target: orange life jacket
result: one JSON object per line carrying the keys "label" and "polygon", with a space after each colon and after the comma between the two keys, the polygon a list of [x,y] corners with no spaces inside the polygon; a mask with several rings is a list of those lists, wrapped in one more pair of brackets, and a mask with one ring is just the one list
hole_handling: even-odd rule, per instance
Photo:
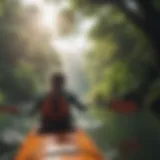
{"label": "orange life jacket", "polygon": [[[42,112],[43,116],[47,117],[51,119],[57,120],[58,119],[62,119],[68,116],[69,114],[69,103],[67,99],[66,100],[65,96],[62,96],[56,97],[50,94],[44,101],[44,102],[42,106]],[[55,102],[56,99],[56,104]]]}

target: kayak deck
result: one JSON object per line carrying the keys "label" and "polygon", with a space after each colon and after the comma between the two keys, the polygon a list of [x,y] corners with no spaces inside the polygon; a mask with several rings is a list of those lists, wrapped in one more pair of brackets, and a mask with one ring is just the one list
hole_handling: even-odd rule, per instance
{"label": "kayak deck", "polygon": [[104,158],[101,153],[97,148],[90,138],[85,134],[85,132],[78,130],[80,131],[72,132],[74,133],[53,134],[39,135],[34,132],[34,131],[29,134],[21,148],[15,160],[66,160],[104,160]]}

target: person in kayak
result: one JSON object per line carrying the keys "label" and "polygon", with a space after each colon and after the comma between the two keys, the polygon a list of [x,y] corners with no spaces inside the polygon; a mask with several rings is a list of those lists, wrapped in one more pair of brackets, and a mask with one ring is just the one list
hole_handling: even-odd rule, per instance
{"label": "person in kayak", "polygon": [[41,112],[41,123],[40,132],[60,131],[72,130],[73,129],[71,111],[71,105],[73,105],[75,106],[82,111],[86,111],[86,107],[77,99],[75,95],[70,93],[66,91],[65,86],[66,85],[65,81],[65,76],[61,73],[57,73],[53,75],[51,79],[51,88],[49,92],[43,97],[39,100],[31,112],[32,115],[36,113],[39,109]]}

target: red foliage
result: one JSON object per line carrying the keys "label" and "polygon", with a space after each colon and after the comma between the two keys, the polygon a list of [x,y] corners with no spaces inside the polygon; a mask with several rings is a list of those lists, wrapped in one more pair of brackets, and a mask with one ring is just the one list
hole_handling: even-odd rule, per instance
{"label": "red foliage", "polygon": [[2,107],[1,105],[0,109],[0,113],[18,113],[19,112],[17,106],[4,106]]}
{"label": "red foliage", "polygon": [[122,100],[116,100],[118,101],[113,101],[111,104],[111,111],[125,114],[131,113],[135,113],[136,112],[138,108],[137,104],[133,101],[126,100],[128,101]]}

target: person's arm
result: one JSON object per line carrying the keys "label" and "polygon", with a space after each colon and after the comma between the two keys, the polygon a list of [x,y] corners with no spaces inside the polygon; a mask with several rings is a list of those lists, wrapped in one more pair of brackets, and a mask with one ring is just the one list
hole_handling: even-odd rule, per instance
{"label": "person's arm", "polygon": [[43,103],[44,99],[45,98],[40,98],[42,99],[39,99],[33,107],[30,113],[31,116],[36,114],[40,109]]}
{"label": "person's arm", "polygon": [[71,95],[70,93],[69,98],[69,100],[71,104],[72,104],[80,110],[85,111],[86,111],[87,107],[83,104],[82,105],[82,101],[81,103],[79,99],[78,101],[78,99],[75,95]]}

